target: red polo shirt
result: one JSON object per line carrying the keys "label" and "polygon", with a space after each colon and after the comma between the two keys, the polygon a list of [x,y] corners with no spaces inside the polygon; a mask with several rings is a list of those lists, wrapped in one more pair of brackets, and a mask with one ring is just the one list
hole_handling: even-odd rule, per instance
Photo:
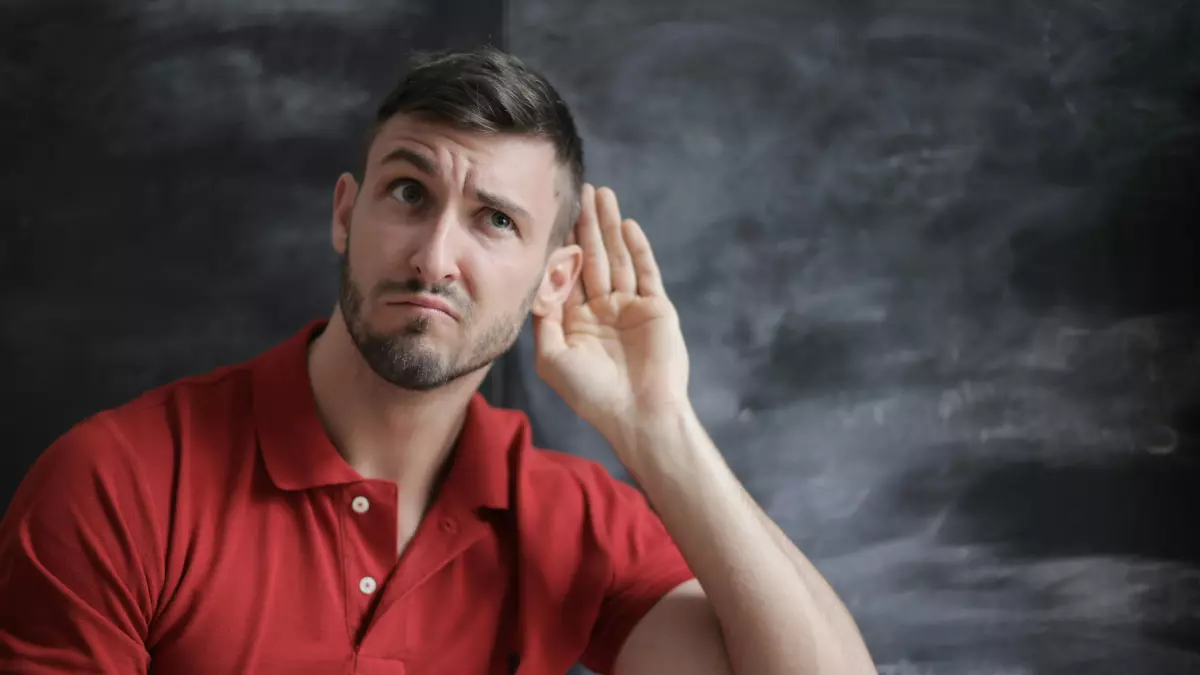
{"label": "red polo shirt", "polygon": [[157,673],[209,675],[255,673],[471,674],[508,672],[511,655],[519,654],[521,675],[562,674],[578,660],[597,672],[608,672],[628,633],[661,596],[693,575],[639,492],[614,479],[597,463],[532,447],[528,421],[521,413],[490,407],[478,394],[472,401],[448,477],[404,555],[397,560],[397,484],[361,477],[335,451],[317,418],[306,370],[306,346],[324,325],[316,321],[286,342],[248,362],[170,384],[78,424],[45,451],[21,484],[0,526],[0,673]]}

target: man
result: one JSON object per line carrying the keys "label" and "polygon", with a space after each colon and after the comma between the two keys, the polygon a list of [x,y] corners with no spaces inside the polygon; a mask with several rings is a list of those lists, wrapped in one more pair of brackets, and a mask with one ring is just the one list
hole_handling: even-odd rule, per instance
{"label": "man", "polygon": [[[569,112],[550,84],[514,58],[488,50],[417,58],[376,116],[361,181],[344,174],[335,185],[331,240],[342,261],[340,298],[332,315],[249,362],[173,383],[82,422],[56,441],[29,471],[0,526],[0,671],[7,673],[485,673],[558,674],[580,661],[595,671],[628,675],[862,674],[875,672],[853,620],[820,575],[745,493],[702,428],[687,398],[688,362],[680,327],[645,235],[635,221],[622,219],[613,191],[584,186],[582,148]],[[538,374],[609,441],[647,496],[615,480],[595,463],[532,447],[526,418],[488,406],[476,392],[492,362],[512,345],[530,312],[536,330]]]}

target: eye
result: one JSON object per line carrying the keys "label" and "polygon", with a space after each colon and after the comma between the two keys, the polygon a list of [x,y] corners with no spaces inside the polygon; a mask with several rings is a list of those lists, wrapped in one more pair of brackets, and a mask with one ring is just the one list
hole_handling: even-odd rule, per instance
{"label": "eye", "polygon": [[411,179],[401,179],[392,183],[390,187],[390,193],[396,199],[404,203],[412,205],[419,205],[423,200],[425,196],[425,190],[421,184]]}
{"label": "eye", "polygon": [[492,211],[490,218],[490,224],[497,229],[506,230],[513,229],[515,225],[512,219],[507,215],[498,211]]}

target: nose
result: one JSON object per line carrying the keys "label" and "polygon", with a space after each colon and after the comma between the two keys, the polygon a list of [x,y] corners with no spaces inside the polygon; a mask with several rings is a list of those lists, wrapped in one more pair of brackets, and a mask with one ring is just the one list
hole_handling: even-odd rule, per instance
{"label": "nose", "polygon": [[458,261],[459,257],[459,246],[458,237],[460,229],[455,216],[450,209],[443,209],[436,218],[430,220],[425,227],[418,228],[420,233],[409,261],[418,278],[427,285],[457,279],[459,275]]}

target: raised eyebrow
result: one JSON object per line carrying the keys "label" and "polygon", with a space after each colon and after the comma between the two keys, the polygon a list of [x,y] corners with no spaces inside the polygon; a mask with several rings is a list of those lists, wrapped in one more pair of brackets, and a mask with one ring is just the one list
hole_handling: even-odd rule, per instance
{"label": "raised eyebrow", "polygon": [[530,219],[529,213],[522,207],[518,204],[508,199],[496,194],[482,190],[475,190],[476,198],[489,207],[524,220]]}

